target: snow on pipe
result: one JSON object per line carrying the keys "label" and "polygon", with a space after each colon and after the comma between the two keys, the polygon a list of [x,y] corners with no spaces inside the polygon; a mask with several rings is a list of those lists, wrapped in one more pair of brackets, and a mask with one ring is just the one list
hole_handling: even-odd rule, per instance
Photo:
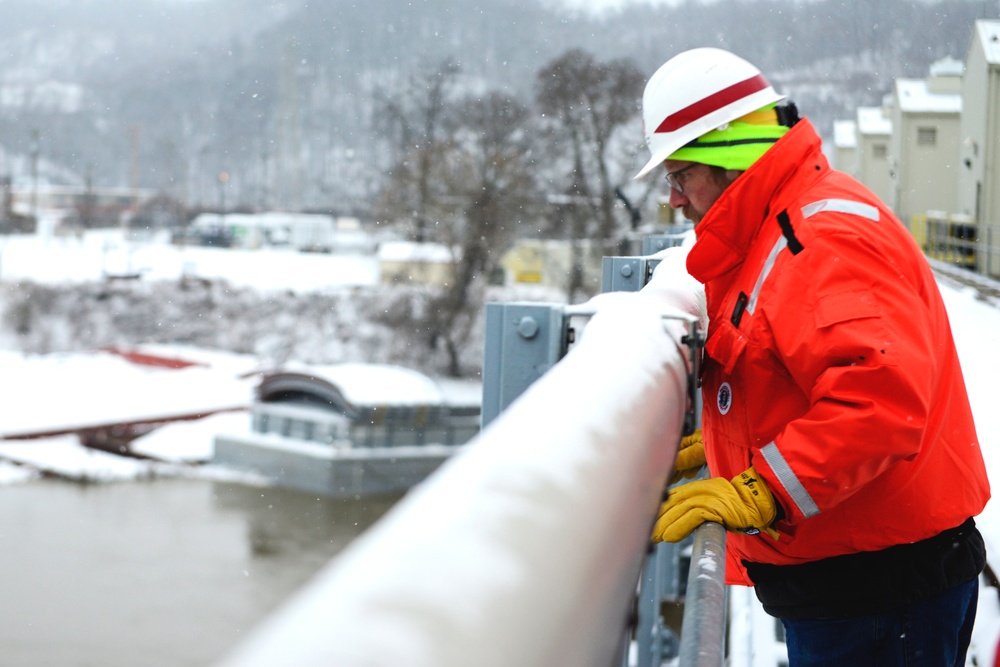
{"label": "snow on pipe", "polygon": [[667,309],[692,310],[688,299],[670,287],[629,293],[606,293],[592,300],[595,313],[570,352],[490,424],[472,443],[413,491],[352,544],[220,662],[220,667],[290,665],[447,667],[608,666],[618,659],[655,512],[676,452],[687,401],[686,351],[678,342],[684,330],[660,316]]}

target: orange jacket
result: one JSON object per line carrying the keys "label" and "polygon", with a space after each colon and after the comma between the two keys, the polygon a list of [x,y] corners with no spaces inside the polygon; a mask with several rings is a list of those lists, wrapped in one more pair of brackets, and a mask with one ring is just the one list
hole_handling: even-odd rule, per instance
{"label": "orange jacket", "polygon": [[729,583],[749,583],[740,561],[790,565],[926,539],[981,512],[989,496],[988,480],[947,315],[933,275],[912,237],[885,205],[854,179],[829,167],[812,124],[803,119],[727,189],[696,228],[698,238],[687,259],[690,274],[705,283],[709,320],[702,388],[706,454],[711,475],[730,479],[753,464],[786,514],[775,526],[781,535],[778,543],[765,535],[729,534]]}

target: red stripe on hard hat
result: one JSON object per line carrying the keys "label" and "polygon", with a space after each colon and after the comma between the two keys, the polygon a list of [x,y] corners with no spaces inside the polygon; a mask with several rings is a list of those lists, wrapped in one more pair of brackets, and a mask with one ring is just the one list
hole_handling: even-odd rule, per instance
{"label": "red stripe on hard hat", "polygon": [[770,84],[762,74],[758,75],[732,85],[694,103],[670,115],[656,128],[655,132],[672,132],[688,124],[743,98],[767,88]]}

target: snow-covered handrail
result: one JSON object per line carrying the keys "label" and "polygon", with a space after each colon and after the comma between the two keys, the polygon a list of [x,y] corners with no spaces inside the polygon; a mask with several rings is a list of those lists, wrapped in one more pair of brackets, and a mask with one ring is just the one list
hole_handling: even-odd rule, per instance
{"label": "snow-covered handrail", "polygon": [[509,406],[462,453],[457,454],[360,537],[220,663],[222,667],[287,665],[308,666],[509,667],[565,665],[607,667],[618,657],[655,513],[675,455],[687,405],[688,362],[681,341],[685,327],[661,317],[666,310],[693,311],[669,288],[603,294],[593,300],[594,314],[570,353]]}

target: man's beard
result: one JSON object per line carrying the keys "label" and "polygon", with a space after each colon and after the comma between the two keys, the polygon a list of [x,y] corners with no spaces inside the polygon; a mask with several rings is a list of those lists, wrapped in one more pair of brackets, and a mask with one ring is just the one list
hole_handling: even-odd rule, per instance
{"label": "man's beard", "polygon": [[695,224],[699,223],[703,219],[704,215],[696,211],[694,207],[690,205],[682,207],[682,212],[686,218]]}

